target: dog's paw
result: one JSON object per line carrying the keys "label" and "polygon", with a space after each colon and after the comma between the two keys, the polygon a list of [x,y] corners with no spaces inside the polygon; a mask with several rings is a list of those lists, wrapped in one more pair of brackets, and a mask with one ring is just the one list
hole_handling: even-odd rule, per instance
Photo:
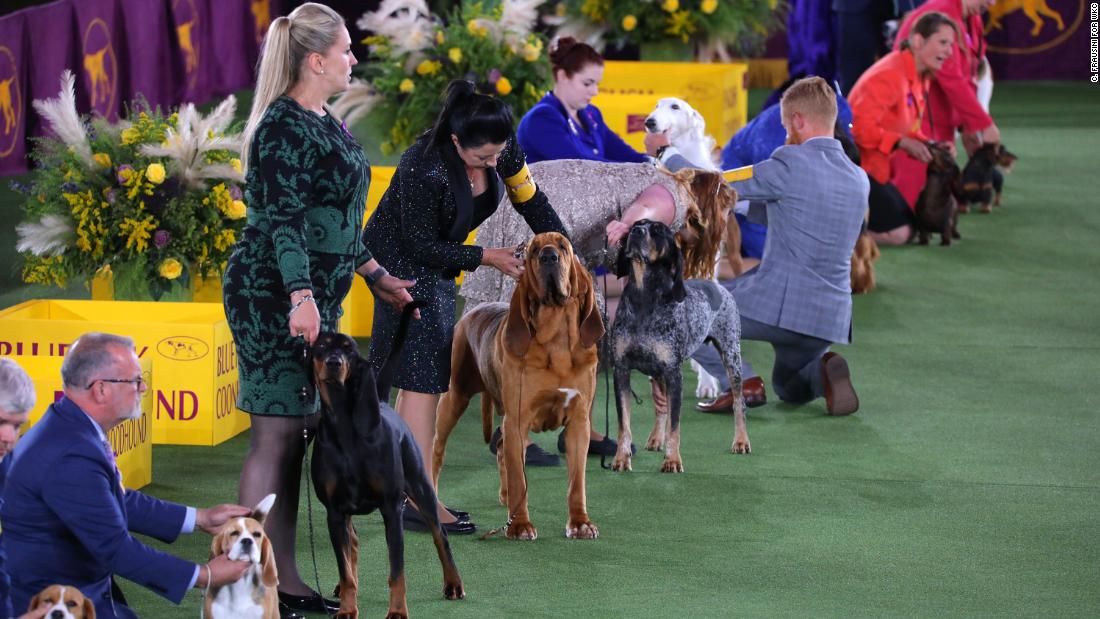
{"label": "dog's paw", "polygon": [[[355,607],[350,608],[346,608],[342,606],[336,614],[336,618],[344,618],[357,619],[358,615],[358,609]],[[387,616],[393,616],[392,614]]]}
{"label": "dog's paw", "polygon": [[506,530],[506,538],[525,541],[532,541],[537,539],[537,531],[533,524],[529,522],[511,522]]}
{"label": "dog's paw", "polygon": [[631,457],[629,454],[625,454],[621,453],[617,453],[612,465],[612,471],[632,471]]}
{"label": "dog's paw", "polygon": [[677,457],[675,458],[666,456],[666,457],[661,466],[661,472],[670,473],[683,473],[684,471],[682,461]]}
{"label": "dog's paw", "polygon": [[584,522],[570,523],[567,527],[565,532],[568,539],[597,539],[598,535],[598,530],[595,524],[589,521]]}
{"label": "dog's paw", "polygon": [[408,615],[407,612],[392,609],[387,611],[386,619],[408,619]]}
{"label": "dog's paw", "polygon": [[655,434],[651,434],[646,443],[645,448],[648,451],[662,451],[664,448],[664,437]]}
{"label": "dog's paw", "polygon": [[466,595],[463,585],[460,581],[453,583],[444,583],[443,594],[445,599],[450,600],[457,600],[464,599]]}
{"label": "dog's paw", "polygon": [[731,446],[732,453],[737,454],[747,454],[751,453],[751,446],[747,436],[739,436],[734,439]]}
{"label": "dog's paw", "polygon": [[720,393],[720,388],[718,380],[699,365],[693,361],[692,366],[698,374],[698,380],[695,392],[697,398],[701,400],[711,400],[717,398]]}

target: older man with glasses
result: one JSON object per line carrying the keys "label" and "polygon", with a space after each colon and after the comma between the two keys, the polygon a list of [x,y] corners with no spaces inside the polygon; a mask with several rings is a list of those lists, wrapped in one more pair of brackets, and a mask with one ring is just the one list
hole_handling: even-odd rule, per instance
{"label": "older man with glasses", "polygon": [[26,608],[31,597],[50,584],[61,583],[76,586],[95,604],[98,618],[136,617],[113,579],[116,574],[142,585],[178,604],[188,589],[236,582],[248,567],[248,563],[231,561],[224,554],[201,566],[151,548],[132,536],[131,530],[169,543],[198,527],[212,534],[230,518],[249,514],[249,508],[228,504],[202,510],[170,503],[124,488],[106,435],[123,420],[140,418],[142,395],[146,389],[132,339],[103,333],[89,333],[78,339],[68,351],[61,367],[64,397],[51,406],[13,451],[0,519],[4,526],[3,543],[10,557],[12,600],[13,608]]}

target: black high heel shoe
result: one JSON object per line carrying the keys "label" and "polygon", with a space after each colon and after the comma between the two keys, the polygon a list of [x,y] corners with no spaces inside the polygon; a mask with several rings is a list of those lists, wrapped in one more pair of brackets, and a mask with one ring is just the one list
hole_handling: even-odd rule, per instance
{"label": "black high heel shoe", "polygon": [[[465,514],[465,519],[458,514],[463,513],[454,511],[447,509],[459,520],[449,523],[440,523],[440,528],[449,535],[466,535],[475,533],[478,527],[469,520],[469,513]],[[404,505],[402,517],[405,531],[424,532],[429,532],[429,526],[417,509],[407,502]]]}

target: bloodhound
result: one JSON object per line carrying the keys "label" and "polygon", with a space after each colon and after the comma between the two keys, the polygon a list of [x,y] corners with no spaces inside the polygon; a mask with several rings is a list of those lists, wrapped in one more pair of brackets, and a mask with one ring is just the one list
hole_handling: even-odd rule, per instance
{"label": "bloodhound", "polygon": [[508,509],[507,538],[533,540],[538,534],[529,517],[524,462],[524,447],[529,431],[542,432],[565,426],[569,484],[567,538],[595,539],[599,532],[586,513],[585,468],[590,429],[589,414],[595,392],[598,340],[604,333],[604,325],[596,305],[591,277],[575,256],[569,240],[553,232],[538,234],[526,247],[525,269],[508,303],[485,303],[468,312],[456,326],[453,342],[450,384],[438,407],[433,458],[433,478],[437,485],[448,437],[473,396],[482,392],[482,417],[485,442],[490,440],[493,406],[504,415],[502,447],[496,450],[501,481],[499,499]]}

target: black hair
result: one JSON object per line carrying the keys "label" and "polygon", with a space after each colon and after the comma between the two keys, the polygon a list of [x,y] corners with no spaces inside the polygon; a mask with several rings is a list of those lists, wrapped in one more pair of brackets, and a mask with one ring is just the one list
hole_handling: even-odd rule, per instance
{"label": "black hair", "polygon": [[443,106],[437,119],[430,131],[430,144],[433,149],[449,142],[451,133],[457,136],[459,144],[464,148],[477,148],[486,144],[501,144],[507,141],[512,135],[514,123],[512,113],[508,105],[496,97],[478,93],[473,82],[465,80],[454,80],[449,84],[445,93]]}

